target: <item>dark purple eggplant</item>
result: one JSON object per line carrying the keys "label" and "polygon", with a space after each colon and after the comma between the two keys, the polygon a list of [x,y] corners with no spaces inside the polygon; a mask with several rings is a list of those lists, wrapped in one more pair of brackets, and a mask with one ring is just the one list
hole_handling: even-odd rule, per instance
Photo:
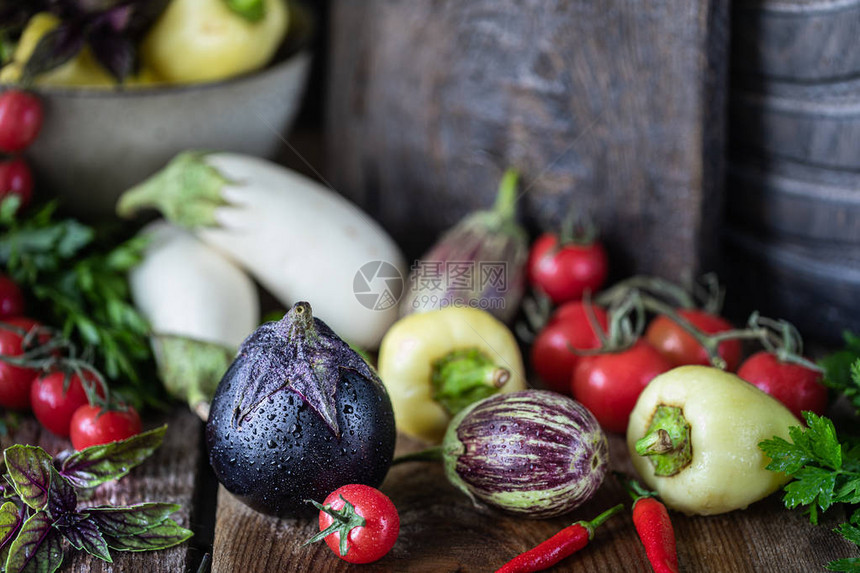
{"label": "dark purple eggplant", "polygon": [[300,301],[280,321],[263,324],[244,341],[237,356],[220,383],[213,399],[206,431],[210,462],[218,479],[225,488],[255,510],[280,517],[311,515],[317,511],[304,500],[320,500],[342,485],[356,483],[379,487],[392,461],[396,435],[392,405],[383,385],[373,369],[322,321],[313,318],[310,305]]}

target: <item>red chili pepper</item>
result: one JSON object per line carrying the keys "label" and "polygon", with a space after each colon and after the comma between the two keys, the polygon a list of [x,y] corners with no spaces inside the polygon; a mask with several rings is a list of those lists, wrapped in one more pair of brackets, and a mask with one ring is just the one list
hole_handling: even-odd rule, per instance
{"label": "red chili pepper", "polygon": [[664,504],[655,498],[654,493],[646,490],[634,480],[629,479],[621,474],[615,474],[621,480],[634,500],[632,511],[634,525],[646,551],[646,554],[655,573],[678,573],[679,569],[674,531],[667,509]]}
{"label": "red chili pepper", "polygon": [[544,570],[556,564],[586,546],[593,537],[595,529],[609,518],[623,509],[622,503],[600,514],[590,522],[577,522],[563,529],[553,536],[532,549],[519,555],[498,569],[495,573],[530,573]]}

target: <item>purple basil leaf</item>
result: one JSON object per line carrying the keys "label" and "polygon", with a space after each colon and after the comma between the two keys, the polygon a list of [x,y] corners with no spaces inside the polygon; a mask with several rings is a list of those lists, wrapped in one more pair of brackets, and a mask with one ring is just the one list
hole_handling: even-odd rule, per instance
{"label": "purple basil leaf", "polygon": [[107,562],[112,562],[107,543],[95,523],[89,519],[83,519],[75,524],[59,528],[63,535],[69,542],[71,546],[78,550],[83,550],[92,555]]}
{"label": "purple basil leaf", "polygon": [[96,59],[106,70],[120,82],[124,80],[133,73],[136,62],[136,48],[130,40],[116,33],[94,33],[89,38],[89,44]]}
{"label": "purple basil leaf", "polygon": [[62,464],[60,474],[78,488],[92,488],[108,481],[121,478],[151,455],[153,451],[161,445],[167,426],[163,426],[118,442],[86,448],[69,456]]}
{"label": "purple basil leaf", "polygon": [[15,490],[23,502],[35,509],[42,509],[48,502],[51,479],[51,473],[53,469],[51,457],[41,447],[25,445],[14,445],[4,450],[4,457],[11,482]]}
{"label": "purple basil leaf", "polygon": [[0,548],[8,547],[20,528],[23,522],[22,515],[17,505],[10,501],[6,501],[0,508]]}
{"label": "purple basil leaf", "polygon": [[122,551],[144,551],[159,550],[177,545],[187,540],[193,535],[191,531],[180,526],[169,517],[156,526],[140,534],[122,537],[104,536],[111,549]]}
{"label": "purple basil leaf", "polygon": [[108,506],[87,508],[86,510],[90,517],[89,520],[95,523],[103,534],[118,537],[136,535],[159,525],[170,515],[182,508],[176,504],[148,502],[124,507],[112,507]]}
{"label": "purple basil leaf", "polygon": [[39,511],[26,520],[10,548],[6,566],[6,573],[21,573],[25,572],[44,573],[52,573],[59,568],[63,560],[62,537],[59,531],[53,527],[51,518],[43,511]]}
{"label": "purple basil leaf", "polygon": [[36,46],[25,66],[22,74],[23,78],[33,78],[41,74],[56,68],[69,61],[77,55],[83,47],[85,39],[82,28],[64,23],[43,36]]}
{"label": "purple basil leaf", "polygon": [[56,520],[67,514],[75,512],[77,507],[77,495],[73,486],[62,476],[57,471],[52,465],[51,467],[51,480],[49,493],[48,510],[50,515]]}

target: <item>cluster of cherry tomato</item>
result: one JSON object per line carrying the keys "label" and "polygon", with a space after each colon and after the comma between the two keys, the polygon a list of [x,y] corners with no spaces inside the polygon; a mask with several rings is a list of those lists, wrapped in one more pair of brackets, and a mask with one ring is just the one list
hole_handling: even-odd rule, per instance
{"label": "cluster of cherry tomato", "polygon": [[121,409],[106,409],[100,404],[91,403],[84,384],[102,401],[106,398],[106,390],[94,371],[84,368],[68,372],[59,353],[54,354],[50,367],[40,369],[13,364],[3,359],[20,357],[39,345],[48,343],[50,335],[41,323],[24,315],[24,297],[19,287],[8,277],[0,275],[0,406],[10,410],[31,411],[42,426],[57,436],[70,437],[73,447],[79,450],[91,446],[128,438],[141,432],[142,428],[140,417],[133,407],[127,406]]}
{"label": "cluster of cherry tomato", "polygon": [[[532,248],[528,264],[529,281],[533,289],[546,295],[557,306],[534,340],[531,349],[531,366],[547,388],[572,396],[592,411],[606,431],[625,433],[630,414],[642,390],[656,376],[677,366],[690,364],[711,365],[707,349],[676,320],[679,315],[703,335],[712,335],[733,330],[732,324],[724,318],[705,309],[675,308],[673,317],[661,313],[651,320],[641,337],[634,342],[616,349],[606,345],[606,333],[611,319],[607,310],[582,298],[587,293],[597,294],[605,284],[608,268],[606,252],[597,239],[589,244],[565,244],[551,233],[538,238]],[[821,372],[807,362],[784,357],[768,350],[756,352],[744,360],[741,339],[727,339],[719,343],[718,352],[727,369],[783,402],[801,420],[800,411],[807,410],[822,414],[827,405],[827,389],[821,382]]]}
{"label": "cluster of cherry tomato", "polygon": [[[0,407],[21,411],[31,410],[43,427],[60,437],[70,437],[74,448],[80,449],[129,437],[141,432],[141,421],[134,408],[107,409],[101,404],[92,403],[85,389],[85,384],[102,402],[107,398],[106,390],[92,370],[83,369],[68,371],[59,352],[47,369],[21,366],[2,360],[19,358],[36,346],[47,343],[51,336],[40,322],[25,316],[25,298],[19,286],[7,276],[0,274]],[[0,94],[0,153],[17,154],[32,144],[41,130],[43,111],[39,98],[26,92],[12,89]],[[0,161],[0,199],[12,194],[20,196],[21,207],[26,206],[32,198],[33,180],[29,166],[22,158],[14,156]]]}
{"label": "cluster of cherry tomato", "polygon": [[0,94],[0,151],[7,156],[0,161],[0,199],[11,194],[19,195],[22,207],[27,205],[32,197],[33,187],[33,177],[30,167],[24,159],[17,155],[31,145],[36,139],[41,129],[43,121],[43,109],[40,101],[35,95],[19,90],[11,89]]}

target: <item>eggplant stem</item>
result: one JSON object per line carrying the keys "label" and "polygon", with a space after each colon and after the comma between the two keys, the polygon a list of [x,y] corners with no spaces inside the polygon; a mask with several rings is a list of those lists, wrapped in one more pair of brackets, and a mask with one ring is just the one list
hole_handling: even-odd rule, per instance
{"label": "eggplant stem", "polygon": [[439,462],[444,460],[444,448],[440,445],[416,452],[402,455],[394,458],[391,464],[393,466],[403,463],[414,462]]}
{"label": "eggplant stem", "polygon": [[505,220],[509,220],[515,218],[516,214],[516,205],[518,198],[517,192],[519,175],[518,171],[513,168],[509,168],[504,174],[501,180],[493,209],[493,212]]}

